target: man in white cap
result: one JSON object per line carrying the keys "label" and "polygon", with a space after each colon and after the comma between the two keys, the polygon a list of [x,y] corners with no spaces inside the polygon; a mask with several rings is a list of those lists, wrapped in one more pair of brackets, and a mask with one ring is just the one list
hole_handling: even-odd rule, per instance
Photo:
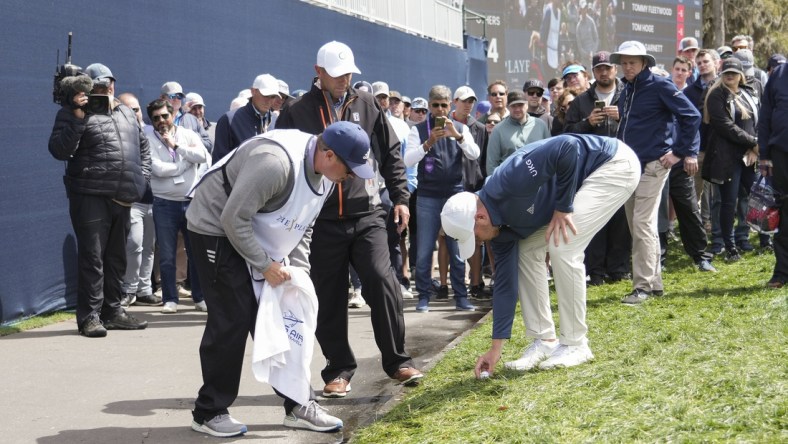
{"label": "man in white cap", "polygon": [[407,122],[411,127],[425,120],[428,112],[427,100],[421,97],[415,97],[412,102],[411,112],[407,120]]}
{"label": "man in white cap", "polygon": [[213,148],[213,141],[200,121],[194,116],[188,113],[183,107],[185,103],[185,95],[182,87],[178,82],[170,81],[163,84],[161,88],[161,99],[168,101],[175,111],[176,115],[174,119],[174,124],[191,130],[199,134],[203,144],[210,153]]}
{"label": "man in white cap", "polygon": [[[319,303],[316,336],[327,362],[321,376],[326,383],[322,395],[329,397],[345,397],[351,389],[350,381],[358,367],[348,340],[348,265],[352,263],[361,280],[363,295],[371,310],[371,320],[376,341],[381,352],[381,365],[388,376],[404,385],[415,385],[423,376],[405,350],[405,328],[401,290],[393,272],[387,240],[386,213],[381,205],[379,179],[368,180],[349,178],[338,185],[323,207],[314,227],[310,261],[314,265],[310,276],[315,286]],[[309,92],[294,100],[283,108],[277,121],[277,128],[294,128],[312,134],[319,134],[331,123],[342,120],[358,123],[369,136],[371,144],[369,162],[384,181],[393,205],[393,217],[401,232],[409,221],[407,181],[400,151],[400,143],[383,110],[370,93],[351,87],[353,74],[360,74],[351,49],[341,42],[333,41],[323,45],[318,51],[314,67],[316,76]]]}
{"label": "man in white cap", "polygon": [[254,79],[251,89],[251,97],[244,106],[229,111],[222,116],[216,124],[215,145],[212,155],[213,163],[217,162],[246,140],[256,135],[262,134],[268,131],[274,119],[273,114],[273,108],[277,101],[281,100],[279,81],[273,76],[269,74],[261,74]]}
{"label": "man in white cap", "polygon": [[215,126],[214,122],[210,122],[205,116],[205,102],[201,95],[195,92],[191,92],[185,95],[185,106],[186,111],[196,117],[205,130],[209,133],[209,137],[213,142],[215,134]]}
{"label": "man in white cap", "polygon": [[633,240],[632,257],[633,291],[623,298],[622,303],[633,305],[642,303],[650,296],[662,296],[664,289],[661,274],[657,221],[657,214],[662,190],[672,166],[683,159],[685,169],[690,176],[697,172],[697,138],[701,117],[699,112],[683,93],[679,91],[670,79],[655,75],[649,69],[657,64],[655,58],[647,53],[644,45],[637,41],[625,41],[610,57],[611,62],[620,65],[624,76],[624,88],[618,102],[620,120],[617,137],[633,148],[642,163],[642,173],[639,185],[631,198],[624,204]]}
{"label": "man in white cap", "polygon": [[[486,175],[486,167],[485,163],[487,154],[488,136],[485,125],[480,122],[471,114],[477,99],[474,90],[468,86],[460,86],[454,93],[454,110],[451,114],[452,119],[467,126],[480,151],[479,158],[473,159],[463,156],[463,185],[464,191],[475,192],[481,189]],[[481,245],[478,245],[473,255],[468,261],[470,268],[470,284],[469,292],[470,296],[479,299],[489,299],[489,292],[484,292],[485,286],[482,276],[482,258]]]}
{"label": "man in white cap", "polygon": [[[510,337],[519,295],[526,335],[534,340],[519,359],[505,364],[507,368],[523,371],[535,368],[547,369],[576,366],[593,359],[587,337],[585,268],[583,264],[583,252],[594,235],[632,193],[637,185],[640,167],[638,158],[626,144],[613,138],[591,135],[566,134],[532,143],[517,151],[492,174],[478,193],[459,193],[448,200],[441,213],[441,222],[446,235],[457,239],[462,257],[471,256],[477,242],[490,242],[495,256],[496,276],[493,294],[493,321],[492,348],[477,359],[475,374],[478,379],[482,372],[492,373],[501,357],[504,342]],[[545,261],[548,251],[552,263],[560,320],[560,341],[556,336],[552,315]]]}

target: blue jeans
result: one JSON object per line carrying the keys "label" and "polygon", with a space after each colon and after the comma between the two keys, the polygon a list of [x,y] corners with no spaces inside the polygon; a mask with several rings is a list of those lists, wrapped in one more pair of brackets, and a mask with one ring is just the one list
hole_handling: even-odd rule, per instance
{"label": "blue jeans", "polygon": [[161,276],[162,298],[163,302],[178,302],[178,292],[176,286],[176,268],[177,236],[178,232],[182,231],[188,260],[188,266],[193,302],[200,302],[204,300],[194,262],[191,256],[191,247],[187,233],[187,223],[185,214],[190,201],[175,201],[154,197],[153,208],[153,215],[157,241],[159,246],[159,264]]}
{"label": "blue jeans", "polygon": [[[417,200],[417,223],[418,227],[417,240],[416,287],[420,299],[428,299],[430,294],[432,262],[434,248],[441,225],[440,214],[442,209],[448,198],[437,198],[418,195]],[[460,257],[457,242],[453,239],[447,236],[446,243],[450,257],[450,279],[455,298],[467,297],[467,291],[465,283],[465,262]]]}

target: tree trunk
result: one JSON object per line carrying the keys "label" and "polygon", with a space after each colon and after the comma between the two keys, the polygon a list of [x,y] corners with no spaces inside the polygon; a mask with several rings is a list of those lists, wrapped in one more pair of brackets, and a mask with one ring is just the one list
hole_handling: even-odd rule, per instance
{"label": "tree trunk", "polygon": [[723,0],[712,0],[712,41],[711,41],[713,49],[727,44],[726,38],[725,21],[725,5]]}

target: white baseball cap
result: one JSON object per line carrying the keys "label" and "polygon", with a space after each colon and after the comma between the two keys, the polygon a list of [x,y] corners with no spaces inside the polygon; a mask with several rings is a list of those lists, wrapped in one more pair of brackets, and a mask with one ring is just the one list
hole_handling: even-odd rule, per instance
{"label": "white baseball cap", "polygon": [[390,91],[389,87],[387,83],[381,81],[377,81],[372,84],[373,96],[377,97],[377,96],[382,94],[386,96],[390,96]]}
{"label": "white baseball cap", "polygon": [[183,87],[177,82],[171,81],[163,84],[161,88],[161,93],[165,95],[183,94]]}
{"label": "white baseball cap", "polygon": [[474,234],[475,216],[477,208],[476,195],[469,192],[461,192],[449,198],[443,207],[440,216],[443,229],[446,234],[458,242],[460,258],[464,259],[468,259],[474,254],[476,247],[475,236]]}
{"label": "white baseball cap", "polygon": [[288,97],[293,98],[290,94],[289,85],[284,81],[280,79],[278,79],[279,90],[279,94]]}
{"label": "white baseball cap", "polygon": [[470,98],[477,99],[477,98],[473,90],[468,86],[460,86],[455,92],[453,97],[455,100],[458,99],[464,101]]}
{"label": "white baseball cap", "polygon": [[361,74],[359,68],[355,65],[353,52],[348,46],[343,43],[335,41],[332,41],[323,45],[318,51],[317,56],[316,65],[325,69],[330,76],[335,77],[339,77],[350,73]]}
{"label": "white baseball cap", "polygon": [[191,106],[200,105],[205,106],[204,101],[200,94],[195,92],[191,92],[186,95],[184,101],[188,107],[193,107]]}
{"label": "white baseball cap", "polygon": [[261,74],[255,78],[253,83],[252,88],[256,89],[264,96],[279,96],[279,82],[276,78],[269,74]]}

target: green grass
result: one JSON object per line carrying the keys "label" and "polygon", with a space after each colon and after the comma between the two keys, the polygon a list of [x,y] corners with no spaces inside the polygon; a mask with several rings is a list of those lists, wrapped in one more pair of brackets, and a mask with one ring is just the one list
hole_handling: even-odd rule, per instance
{"label": "green grass", "polygon": [[[766,290],[763,285],[770,278],[775,256],[749,253],[735,265],[716,260],[717,274],[698,272],[677,244],[673,244],[664,278],[666,294],[637,307],[625,306],[618,301],[631,290],[629,282],[588,288],[588,318],[590,346],[595,354],[595,362],[568,369],[522,372],[506,370],[500,362],[492,379],[475,381],[472,372],[476,357],[489,348],[491,331],[490,319],[471,334],[430,371],[421,386],[410,391],[399,405],[379,421],[354,433],[353,443],[459,443],[712,442],[788,442],[788,290]],[[520,315],[516,315],[512,340],[506,344],[502,361],[517,359],[527,344]],[[553,311],[558,317],[553,293]]]}
{"label": "green grass", "polygon": [[60,311],[37,316],[29,318],[14,324],[0,326],[0,337],[32,329],[38,328],[62,321],[74,319],[76,315],[72,312]]}

